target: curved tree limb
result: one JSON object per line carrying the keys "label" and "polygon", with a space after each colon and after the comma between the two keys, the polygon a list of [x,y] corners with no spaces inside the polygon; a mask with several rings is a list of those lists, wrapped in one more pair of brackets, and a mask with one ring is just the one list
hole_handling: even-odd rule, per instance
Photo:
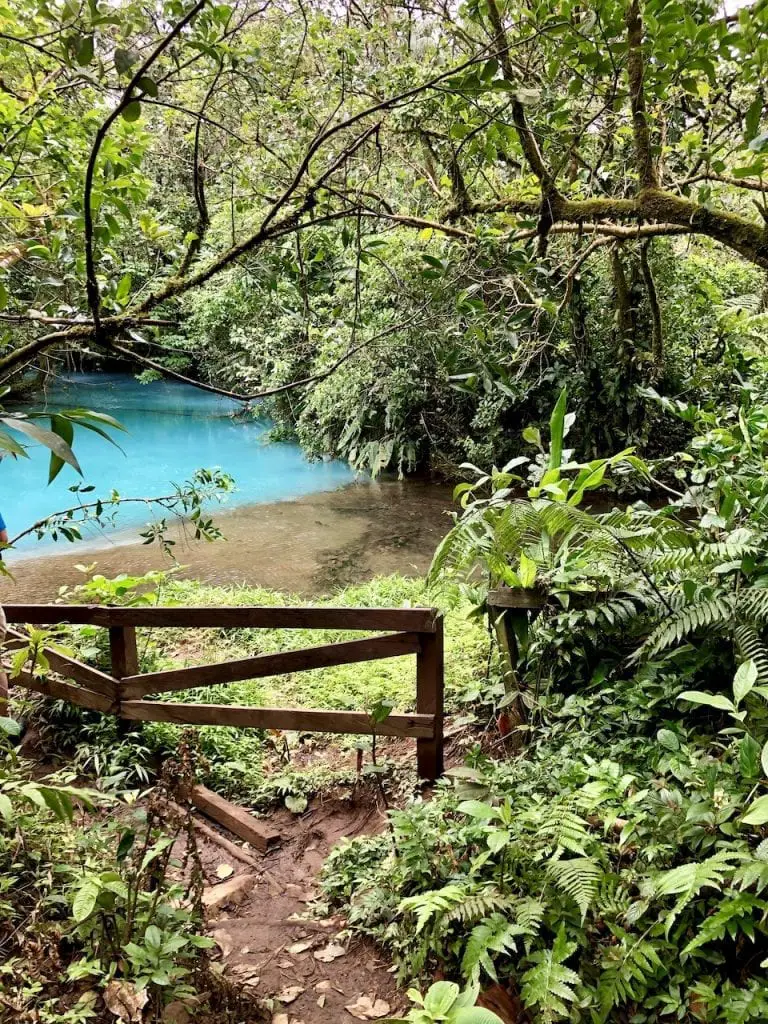
{"label": "curved tree limb", "polygon": [[137,99],[135,93],[141,80],[155,62],[165,51],[171,43],[205,6],[208,0],[198,0],[188,13],[171,29],[142,63],[131,78],[119,101],[98,129],[92,145],[86,169],[83,201],[85,258],[86,270],[86,292],[88,304],[97,336],[100,332],[101,322],[101,301],[96,269],[94,246],[94,223],[92,199],[95,171],[102,145],[111,127],[129,105]]}
{"label": "curved tree limb", "polygon": [[361,350],[382,339],[407,328],[413,328],[420,325],[409,318],[382,331],[352,346],[340,357],[323,371],[285,384],[247,394],[236,392],[200,381],[181,374],[146,356],[138,354],[134,350],[114,342],[108,345],[109,350],[119,353],[134,361],[166,376],[214,394],[247,404],[262,399],[275,396],[301,387],[305,387],[319,383],[329,377],[346,362]]}

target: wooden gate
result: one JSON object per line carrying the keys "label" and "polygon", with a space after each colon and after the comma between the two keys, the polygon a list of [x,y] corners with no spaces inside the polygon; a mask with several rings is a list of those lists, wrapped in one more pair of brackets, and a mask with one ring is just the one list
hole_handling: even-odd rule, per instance
{"label": "wooden gate", "polygon": [[[46,648],[45,653],[54,674],[41,678],[25,670],[11,682],[44,695],[133,721],[160,721],[186,725],[219,725],[280,730],[408,737],[416,739],[418,775],[432,781],[443,773],[443,718],[444,684],[442,615],[434,609],[375,609],[332,607],[120,607],[71,605],[4,605],[8,623],[22,625],[89,624],[109,629],[111,675]],[[339,665],[372,661],[410,654],[416,655],[416,711],[412,714],[394,713],[376,725],[366,711],[337,711],[171,702],[145,698],[175,691]],[[146,673],[140,673],[136,636],[136,628],[269,628],[360,631],[387,631],[378,635],[302,649],[265,654],[209,665]],[[6,648],[27,643],[23,632],[9,627]]]}

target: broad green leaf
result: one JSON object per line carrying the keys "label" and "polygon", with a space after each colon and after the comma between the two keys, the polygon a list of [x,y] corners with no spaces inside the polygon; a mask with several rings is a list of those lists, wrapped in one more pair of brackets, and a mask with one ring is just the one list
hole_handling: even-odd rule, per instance
{"label": "broad green leaf", "polygon": [[452,1024],[504,1024],[501,1018],[491,1010],[479,1007],[463,1008],[457,1010],[453,1018]]}
{"label": "broad green leaf", "polygon": [[549,466],[550,470],[557,470],[561,467],[563,444],[565,433],[565,422],[567,395],[567,389],[563,388],[559,396],[550,418],[550,453]]}
{"label": "broad green leaf", "polygon": [[137,100],[133,100],[125,106],[121,112],[121,115],[124,120],[131,123],[137,121],[141,115],[141,103]]}
{"label": "broad green leaf", "polygon": [[763,99],[762,95],[759,91],[755,98],[747,109],[745,117],[745,140],[748,144],[755,137],[759,129],[761,116],[763,109]]}
{"label": "broad green leaf", "polygon": [[488,804],[475,800],[468,800],[459,804],[457,810],[462,813],[474,818],[485,819],[489,820],[497,816],[497,812],[495,808]]}
{"label": "broad green leaf", "polygon": [[763,747],[761,755],[761,764],[764,775],[768,776],[768,742],[767,740]]}
{"label": "broad green leaf", "polygon": [[758,670],[754,660],[749,660],[742,663],[737,670],[734,677],[733,685],[734,699],[737,706],[745,696],[749,693],[756,683],[758,678]]}
{"label": "broad green leaf", "polygon": [[[71,447],[73,442],[74,434],[74,427],[71,421],[65,417],[60,415],[52,415],[51,420],[51,427],[52,431]],[[48,483],[50,484],[56,477],[65,464],[63,459],[53,451],[50,458]]]}
{"label": "broad green leaf", "polygon": [[79,924],[85,921],[93,912],[96,906],[100,890],[99,884],[93,880],[89,880],[84,883],[77,892],[73,902],[72,911],[75,922]]}
{"label": "broad green leaf", "polygon": [[670,751],[675,752],[679,750],[680,746],[677,735],[672,731],[668,729],[660,729],[657,733],[657,740],[661,746]]}
{"label": "broad green leaf", "polygon": [[535,584],[537,573],[537,567],[536,562],[532,559],[523,551],[520,557],[520,564],[518,573],[521,584],[523,588],[531,588]]}
{"label": "broad green leaf", "polygon": [[8,416],[0,416],[0,421],[9,428],[24,434],[46,447],[59,457],[62,461],[70,465],[82,476],[82,471],[76,458],[70,446],[52,431],[42,428],[26,419]]}
{"label": "broad green leaf", "polygon": [[756,799],[750,806],[747,813],[742,819],[742,824],[760,826],[768,822],[768,793]]}
{"label": "broad green leaf", "polygon": [[120,305],[124,305],[129,296],[132,282],[132,277],[130,273],[126,273],[120,280],[117,287],[115,295],[116,300]]}
{"label": "broad green leaf", "polygon": [[170,846],[172,845],[174,841],[172,837],[163,837],[148,850],[146,851],[139,869],[140,874]]}
{"label": "broad green leaf", "polygon": [[719,694],[714,694],[698,691],[685,691],[678,695],[678,700],[685,700],[696,704],[707,705],[722,710],[731,711],[735,710],[734,704],[726,696]]}
{"label": "broad green leaf", "polygon": [[756,740],[747,732],[743,737],[739,745],[739,767],[741,775],[746,780],[752,780],[758,777],[760,773],[760,746]]}
{"label": "broad green leaf", "polygon": [[540,448],[542,448],[541,432],[537,427],[529,426],[523,430],[522,435],[524,440],[535,445]]}
{"label": "broad green leaf", "polygon": [[92,62],[94,55],[94,37],[91,35],[81,37],[77,44],[76,53],[77,62],[80,66],[84,67]]}
{"label": "broad green leaf", "polygon": [[460,990],[457,984],[445,981],[439,981],[431,985],[424,998],[424,1009],[436,1019],[445,1018],[457,1000]]}
{"label": "broad green leaf", "polygon": [[148,96],[155,99],[158,95],[158,88],[154,80],[147,76],[142,76],[138,82],[138,87]]}
{"label": "broad green leaf", "polygon": [[115,67],[119,74],[123,75],[127,74],[134,65],[138,59],[137,54],[133,51],[118,47],[114,53],[114,61]]}
{"label": "broad green leaf", "polygon": [[13,806],[8,796],[4,793],[0,792],[0,815],[5,821],[9,821],[13,820],[14,814]]}
{"label": "broad green leaf", "polygon": [[13,718],[5,716],[0,716],[0,732],[4,733],[7,736],[15,737],[21,735],[21,725]]}

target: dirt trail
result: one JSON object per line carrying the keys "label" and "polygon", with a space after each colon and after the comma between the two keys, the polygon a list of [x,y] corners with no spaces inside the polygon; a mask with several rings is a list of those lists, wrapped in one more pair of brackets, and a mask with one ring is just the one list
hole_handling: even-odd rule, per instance
{"label": "dirt trail", "polygon": [[[307,904],[316,894],[316,879],[328,851],[344,837],[378,833],[385,825],[384,818],[368,795],[360,800],[333,798],[315,801],[307,812],[297,817],[281,810],[270,819],[284,837],[280,846],[262,856],[248,849],[257,866],[242,863],[208,837],[202,837],[199,844],[210,894],[216,892],[215,887],[236,889],[244,882],[244,891],[234,896],[231,903],[209,913],[208,931],[218,944],[225,976],[253,994],[254,1001],[267,1000],[265,1019],[270,1020],[269,999],[273,999],[272,1020],[280,1024],[336,1024],[357,1019],[372,1020],[400,1013],[406,1002],[398,991],[387,963],[372,943],[336,939],[345,924],[341,918],[304,922],[294,918],[307,913]],[[363,996],[360,1013],[372,1006],[371,1016],[355,1016],[345,1008],[357,1005]],[[234,869],[222,884],[221,876],[228,868]]]}

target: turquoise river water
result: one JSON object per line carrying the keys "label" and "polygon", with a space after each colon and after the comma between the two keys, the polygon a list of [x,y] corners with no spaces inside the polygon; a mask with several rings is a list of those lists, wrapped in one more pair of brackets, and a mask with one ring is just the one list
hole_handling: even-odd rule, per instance
{"label": "turquoise river water", "polygon": [[[235,478],[237,490],[227,498],[230,508],[297,498],[317,492],[333,490],[355,479],[349,465],[338,461],[309,461],[295,443],[268,441],[269,422],[238,418],[239,404],[184,384],[167,381],[141,384],[128,374],[74,374],[48,388],[29,407],[48,410],[83,407],[110,414],[120,421],[127,432],[113,432],[122,452],[89,430],[76,429],[74,448],[83,471],[83,479],[67,465],[51,485],[47,485],[48,451],[37,445],[29,447],[30,459],[4,458],[0,464],[0,507],[11,537],[39,519],[78,502],[69,489],[76,482],[95,485],[90,498],[108,495],[113,488],[124,497],[162,495],[172,491],[171,482],[183,482],[199,467],[219,467]],[[119,511],[118,529],[147,522],[149,510],[142,505],[126,505]],[[30,537],[21,541],[18,548],[39,550],[48,544]]]}

